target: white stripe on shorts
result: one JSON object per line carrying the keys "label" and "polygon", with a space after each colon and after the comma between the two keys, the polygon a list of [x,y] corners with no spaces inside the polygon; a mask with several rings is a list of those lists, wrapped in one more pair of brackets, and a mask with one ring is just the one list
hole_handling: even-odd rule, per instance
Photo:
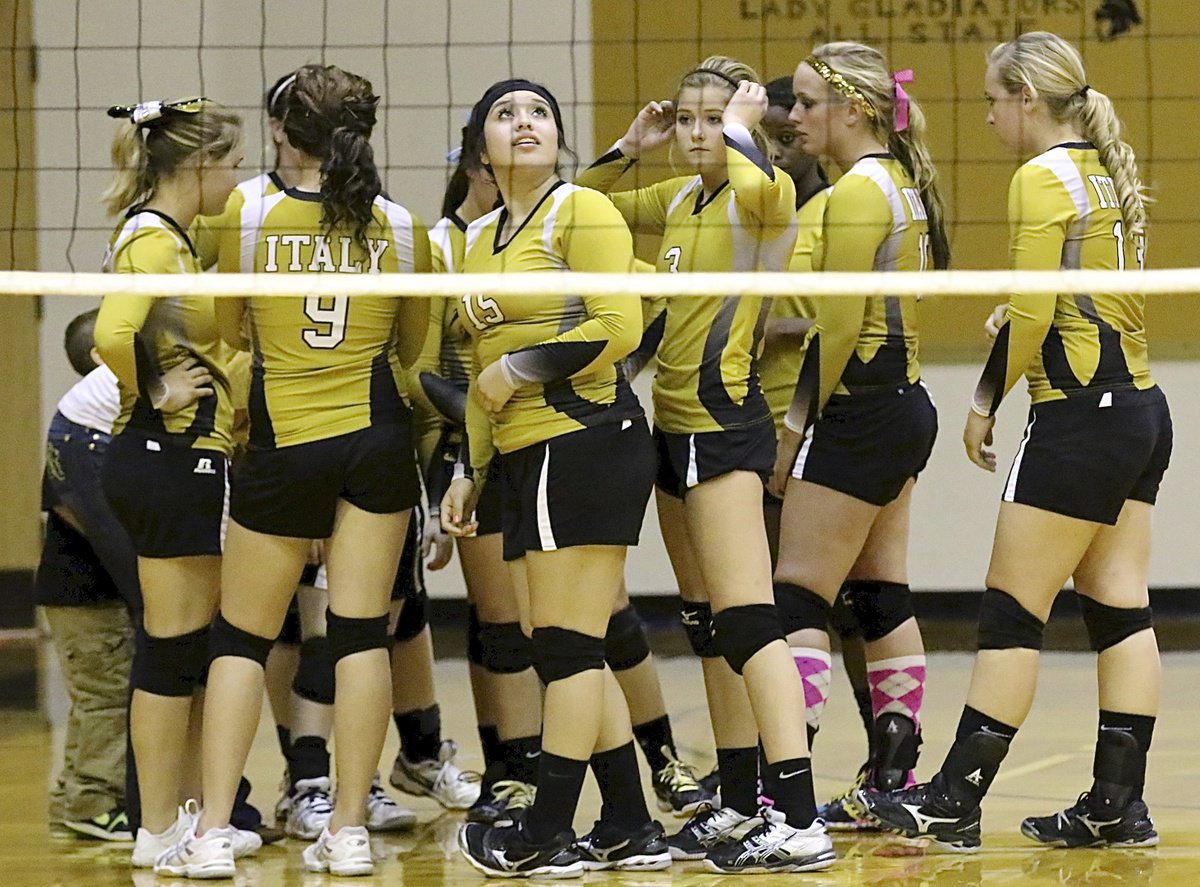
{"label": "white stripe on shorts", "polygon": [[1034,415],[1026,428],[1020,445],[1011,467],[1002,498],[1005,501],[1011,502],[1015,501],[1015,495],[1018,479],[1019,470],[1028,441],[1030,437],[1033,425],[1036,420],[1036,415]]}
{"label": "white stripe on shorts", "polygon": [[225,462],[223,504],[221,521],[220,526],[220,547],[223,553],[227,533],[230,516],[230,492],[229,463],[227,459]]}
{"label": "white stripe on shorts", "polygon": [[814,425],[810,425],[805,434],[803,441],[792,470],[791,477],[799,480],[803,478],[803,471],[808,454],[810,449],[814,431]]}
{"label": "white stripe on shorts", "polygon": [[688,465],[685,486],[689,489],[699,484],[696,454],[695,434],[691,434],[688,439],[689,447]]}
{"label": "white stripe on shorts", "polygon": [[536,501],[536,512],[541,551],[552,551],[557,550],[557,545],[554,537],[548,503],[548,472],[550,457],[550,446],[546,443],[544,458],[539,477]]}

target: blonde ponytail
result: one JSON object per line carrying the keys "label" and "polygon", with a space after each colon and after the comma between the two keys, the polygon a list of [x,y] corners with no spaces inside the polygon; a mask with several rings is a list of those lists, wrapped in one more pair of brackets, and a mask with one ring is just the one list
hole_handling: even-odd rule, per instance
{"label": "blonde ponytail", "polygon": [[824,44],[815,48],[810,56],[842,81],[846,95],[861,103],[874,133],[902,165],[913,181],[926,208],[934,268],[947,269],[950,263],[950,250],[945,228],[945,207],[938,183],[938,173],[926,142],[926,119],[918,103],[908,96],[907,127],[896,130],[897,84],[882,53],[864,44],[843,41]]}
{"label": "blonde ponytail", "polygon": [[1042,100],[1055,122],[1075,122],[1082,137],[1096,146],[1101,162],[1113,179],[1124,225],[1131,236],[1143,236],[1148,225],[1146,207],[1150,200],[1140,180],[1134,150],[1121,138],[1122,126],[1109,97],[1088,85],[1081,56],[1074,46],[1056,34],[1041,31],[1025,33],[1014,40],[996,46],[988,56],[989,64],[995,67],[997,79],[1011,95],[1027,88],[1033,97]]}
{"label": "blonde ponytail", "polygon": [[110,116],[123,117],[111,146],[111,156],[115,171],[113,180],[100,199],[112,216],[146,202],[152,197],[160,180],[175,173],[185,162],[194,157],[220,159],[226,157],[241,141],[241,117],[220,104],[203,99],[196,99],[111,108]]}

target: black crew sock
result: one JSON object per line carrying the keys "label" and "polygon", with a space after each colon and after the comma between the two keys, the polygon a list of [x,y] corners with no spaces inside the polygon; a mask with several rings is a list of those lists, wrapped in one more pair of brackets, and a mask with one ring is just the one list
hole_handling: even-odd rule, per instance
{"label": "black crew sock", "polygon": [[538,788],[535,802],[525,815],[522,831],[527,839],[536,844],[546,843],[562,832],[571,830],[573,819],[589,762],[565,758],[543,750],[540,754],[537,781]]}
{"label": "black crew sock", "polygon": [[874,756],[873,741],[873,732],[874,716],[870,688],[853,688],[853,693],[863,726],[867,734],[868,742],[868,760]]}
{"label": "black crew sock", "polygon": [[1141,799],[1144,788],[1145,757],[1149,752],[1152,741],[1156,718],[1152,716],[1123,713],[1102,709],[1099,714],[1097,750],[1106,733],[1114,732],[1125,733],[1133,737],[1143,757],[1142,771],[1134,790],[1133,799]]}
{"label": "black crew sock", "polygon": [[956,732],[956,738],[937,777],[942,787],[954,801],[978,805],[988,790],[1018,730],[969,706],[965,706]]}
{"label": "black crew sock", "polygon": [[767,763],[763,770],[763,783],[764,793],[773,803],[773,807],[784,814],[789,825],[802,829],[809,827],[817,816],[811,761],[809,757],[782,760],[773,764]]}
{"label": "black crew sock", "polygon": [[292,743],[289,758],[289,778],[293,787],[299,780],[326,777],[330,776],[330,758],[325,738],[317,736],[299,736]]}
{"label": "black crew sock", "polygon": [[539,761],[541,749],[541,737],[539,735],[501,741],[499,754],[505,770],[505,778],[531,784],[537,784]]}
{"label": "black crew sock", "polygon": [[289,756],[291,743],[291,733],[289,728],[281,725],[276,724],[276,728],[277,738],[282,755],[287,760]]}
{"label": "black crew sock", "polygon": [[717,759],[720,776],[721,800],[724,807],[729,807],[746,816],[752,815],[758,810],[758,747],[717,749]]}
{"label": "black crew sock", "polygon": [[500,742],[498,730],[494,725],[478,725],[478,732],[485,765],[485,769],[498,761]]}
{"label": "black crew sock", "polygon": [[441,722],[439,705],[435,704],[427,708],[400,713],[394,713],[393,718],[399,734],[401,747],[408,761],[420,761],[437,760],[441,745]]}
{"label": "black crew sock", "polygon": [[632,741],[623,746],[593,755],[589,760],[603,799],[600,820],[626,831],[634,831],[645,825],[650,819],[642,787],[634,743]]}
{"label": "black crew sock", "polygon": [[672,755],[677,757],[669,716],[665,714],[660,717],[632,728],[633,733],[646,758],[652,773],[656,773],[666,767],[668,760],[662,749],[666,747]]}

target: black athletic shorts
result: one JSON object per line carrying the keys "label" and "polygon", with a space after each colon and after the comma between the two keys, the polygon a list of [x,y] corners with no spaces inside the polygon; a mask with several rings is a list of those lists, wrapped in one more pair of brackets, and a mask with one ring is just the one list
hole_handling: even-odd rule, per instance
{"label": "black athletic shorts", "polygon": [[101,483],[110,505],[131,538],[137,556],[149,558],[168,558],[221,554],[228,487],[226,457],[218,451],[197,449],[146,436],[136,431],[127,430],[112,439],[102,470]]}
{"label": "black athletic shorts", "polygon": [[501,460],[500,475],[504,560],[519,560],[527,551],[549,551],[582,545],[609,545],[632,546],[637,544],[654,479],[654,449],[645,420],[641,417],[573,432],[505,454]]}
{"label": "black athletic shorts", "polygon": [[393,586],[391,601],[417,599],[425,595],[422,551],[421,552],[425,519],[423,509],[419,506],[413,508],[408,524],[405,541]]}
{"label": "black athletic shorts", "polygon": [[818,420],[808,429],[793,467],[792,476],[842,493],[880,507],[887,505],[900,494],[909,480],[918,476],[928,462],[938,430],[936,409],[923,382],[877,392],[832,397]]}
{"label": "black athletic shorts", "polygon": [[675,498],[685,499],[687,491],[705,481],[739,470],[755,472],[765,481],[773,470],[776,448],[776,440],[773,422],[768,418],[761,423],[739,429],[694,433],[673,433],[654,428],[654,436],[657,453],[657,468],[656,487]]}
{"label": "black athletic shorts", "polygon": [[502,532],[502,485],[500,481],[502,456],[496,453],[488,466],[486,482],[476,504],[475,519],[478,524],[475,536],[480,537]]}
{"label": "black athletic shorts", "polygon": [[1009,473],[1002,499],[1080,519],[1114,526],[1126,499],[1155,504],[1159,486],[1170,461],[1173,439],[1172,419],[1162,390],[1157,387],[1144,391],[1126,390],[1090,394],[1032,405],[1028,425]]}
{"label": "black athletic shorts", "polygon": [[231,517],[244,527],[265,534],[310,539],[325,539],[331,536],[338,499],[342,499],[365,511],[387,515],[411,508],[420,501],[420,485],[412,446],[411,423],[405,421],[381,424],[328,439],[270,450],[249,449],[239,467],[231,498]]}

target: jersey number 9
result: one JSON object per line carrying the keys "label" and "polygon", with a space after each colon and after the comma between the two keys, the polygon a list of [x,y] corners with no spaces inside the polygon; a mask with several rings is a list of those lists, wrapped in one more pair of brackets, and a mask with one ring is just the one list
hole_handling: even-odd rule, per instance
{"label": "jersey number 9", "polygon": [[311,348],[325,350],[334,349],[345,339],[349,300],[349,296],[307,296],[305,300],[304,310],[307,317],[319,326],[317,328],[305,327],[302,332],[303,341]]}

